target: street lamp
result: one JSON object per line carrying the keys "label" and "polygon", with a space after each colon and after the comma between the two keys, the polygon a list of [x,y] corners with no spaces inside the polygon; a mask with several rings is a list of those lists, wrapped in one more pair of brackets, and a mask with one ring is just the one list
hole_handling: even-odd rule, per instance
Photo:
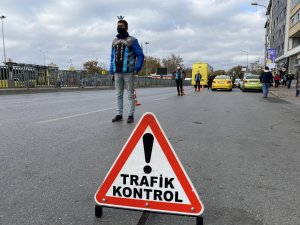
{"label": "street lamp", "polygon": [[147,46],[149,43],[150,42],[145,42],[146,48],[146,77],[148,72],[147,69]]}
{"label": "street lamp", "polygon": [[[269,15],[268,9],[265,5],[259,4],[255,2],[252,2],[251,5],[256,6],[260,6],[265,8],[266,10],[266,15]],[[265,50],[264,55],[265,65],[266,63],[267,49],[268,47],[267,46],[268,42],[267,44],[268,41],[266,40],[265,46]],[[269,38],[267,36],[268,33],[267,28],[267,27],[264,28],[266,28],[266,39]],[[271,27],[269,30],[269,35],[271,32]],[[268,22],[268,19],[267,20]]]}
{"label": "street lamp", "polygon": [[251,5],[260,6],[266,8],[266,10],[268,10],[266,6],[264,5],[262,5],[254,2],[252,3],[251,4]]}
{"label": "street lamp", "polygon": [[243,50],[240,51],[243,52],[247,54],[247,69],[246,69],[248,73],[248,52]]}
{"label": "street lamp", "polygon": [[45,53],[47,53],[47,51],[43,51],[41,50],[39,51],[43,54],[44,66],[46,66],[45,59]]}
{"label": "street lamp", "polygon": [[3,23],[3,19],[4,19],[7,17],[3,15],[2,14],[0,18],[2,22],[2,29],[3,43],[4,58],[4,62],[6,66],[6,60],[5,45],[4,36]]}

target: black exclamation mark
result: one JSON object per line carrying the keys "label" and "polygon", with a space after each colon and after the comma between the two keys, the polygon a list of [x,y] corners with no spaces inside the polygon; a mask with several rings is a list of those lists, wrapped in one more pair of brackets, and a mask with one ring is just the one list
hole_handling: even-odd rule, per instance
{"label": "black exclamation mark", "polygon": [[[147,133],[143,135],[143,143],[144,147],[145,159],[146,163],[150,163],[152,152],[153,142],[154,138],[152,134],[151,133]],[[144,168],[144,172],[147,174],[151,173],[152,169],[149,165],[146,165]]]}

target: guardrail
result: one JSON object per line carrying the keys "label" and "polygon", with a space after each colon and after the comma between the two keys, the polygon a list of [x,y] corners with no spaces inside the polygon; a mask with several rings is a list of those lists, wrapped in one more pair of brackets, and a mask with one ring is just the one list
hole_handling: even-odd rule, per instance
{"label": "guardrail", "polygon": [[[18,66],[11,67],[7,67],[2,66],[0,69],[0,89],[15,88],[50,88],[73,87],[82,87],[80,88],[89,87],[114,87],[114,83],[111,79],[110,75],[93,74],[89,74],[85,72],[79,71],[70,71],[47,68],[42,69],[38,67]],[[137,76],[135,80],[135,87],[167,87],[176,86],[175,81],[171,79],[154,79],[150,77]],[[190,81],[184,81],[184,86],[190,85]]]}

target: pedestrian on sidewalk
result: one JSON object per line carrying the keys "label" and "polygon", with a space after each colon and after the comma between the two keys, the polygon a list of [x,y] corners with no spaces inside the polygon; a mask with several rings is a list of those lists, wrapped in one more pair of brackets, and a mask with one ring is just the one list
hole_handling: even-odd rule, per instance
{"label": "pedestrian on sidewalk", "polygon": [[141,69],[144,61],[144,55],[138,41],[135,37],[129,35],[128,30],[128,22],[121,17],[117,24],[117,30],[118,34],[112,43],[111,59],[110,68],[110,73],[113,77],[115,84],[117,99],[117,115],[112,120],[112,122],[122,121],[123,117],[123,97],[125,84],[127,85],[127,89],[129,104],[129,109],[127,123],[133,123],[134,121],[135,102],[134,93],[134,81],[135,77]]}
{"label": "pedestrian on sidewalk", "polygon": [[198,71],[196,75],[195,76],[195,83],[196,83],[195,87],[195,91],[198,91],[196,90],[200,91],[200,85],[201,77],[202,77],[199,71]]}
{"label": "pedestrian on sidewalk", "polygon": [[274,78],[275,84],[275,88],[278,88],[280,80],[280,77],[278,73],[274,72]]}
{"label": "pedestrian on sidewalk", "polygon": [[282,87],[287,85],[286,79],[286,75],[285,72],[282,76],[282,80],[281,78],[282,82]]}
{"label": "pedestrian on sidewalk", "polygon": [[183,81],[185,78],[185,73],[181,66],[180,65],[179,63],[177,66],[177,68],[173,73],[173,74],[175,77],[175,78],[177,89],[178,94],[176,95],[181,96],[179,95],[183,96],[184,95],[183,88]]}
{"label": "pedestrian on sidewalk", "polygon": [[294,77],[294,75],[290,73],[288,73],[288,75],[286,77],[287,84],[287,88],[290,89],[292,81]]}
{"label": "pedestrian on sidewalk", "polygon": [[270,84],[272,80],[272,74],[269,70],[269,67],[266,66],[264,71],[261,73],[260,78],[261,84],[262,82],[263,97],[266,98],[268,97],[268,92],[270,85]]}
{"label": "pedestrian on sidewalk", "polygon": [[295,66],[298,67],[295,80],[296,80],[296,97],[298,97],[300,93],[300,65]]}

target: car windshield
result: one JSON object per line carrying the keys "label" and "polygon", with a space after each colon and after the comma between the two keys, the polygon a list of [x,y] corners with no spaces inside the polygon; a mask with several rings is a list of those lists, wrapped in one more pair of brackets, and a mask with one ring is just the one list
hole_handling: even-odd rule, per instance
{"label": "car windshield", "polygon": [[259,78],[258,74],[257,76],[247,76],[246,79],[259,79]]}
{"label": "car windshield", "polygon": [[230,79],[230,77],[228,76],[216,76],[215,79]]}

